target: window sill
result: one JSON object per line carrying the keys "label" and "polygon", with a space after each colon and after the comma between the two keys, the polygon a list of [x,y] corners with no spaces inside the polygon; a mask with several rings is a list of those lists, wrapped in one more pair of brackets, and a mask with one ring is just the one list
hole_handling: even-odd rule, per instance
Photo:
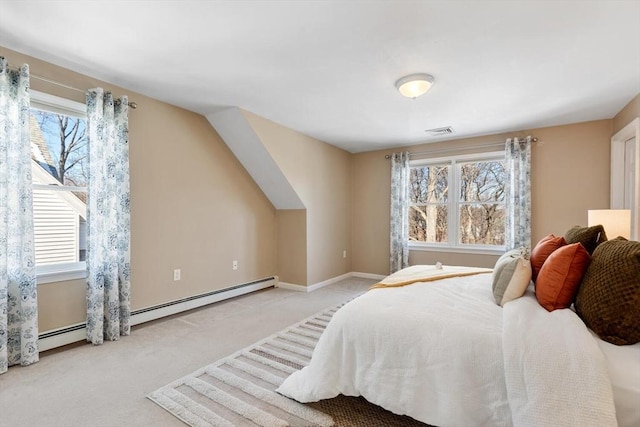
{"label": "window sill", "polygon": [[414,251],[439,252],[452,253],[477,254],[482,255],[502,255],[506,251],[504,247],[489,248],[477,247],[451,246],[445,245],[433,245],[423,244],[409,243],[409,250]]}
{"label": "window sill", "polygon": [[50,265],[37,267],[37,283],[38,285],[57,282],[81,279],[86,279],[86,262],[78,262],[76,263],[68,263],[56,265]]}

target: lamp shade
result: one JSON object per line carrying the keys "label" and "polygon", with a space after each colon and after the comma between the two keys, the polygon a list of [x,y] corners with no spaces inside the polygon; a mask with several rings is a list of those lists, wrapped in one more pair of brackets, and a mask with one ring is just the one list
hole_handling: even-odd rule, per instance
{"label": "lamp shade", "polygon": [[434,82],[433,76],[420,73],[422,74],[414,74],[403,77],[396,82],[396,87],[403,96],[411,98],[415,98],[422,95],[428,91]]}
{"label": "lamp shade", "polygon": [[609,209],[605,210],[588,210],[588,226],[598,225],[602,225],[609,239],[621,236],[627,239],[630,239],[631,231],[631,211],[624,209],[617,210],[615,209]]}

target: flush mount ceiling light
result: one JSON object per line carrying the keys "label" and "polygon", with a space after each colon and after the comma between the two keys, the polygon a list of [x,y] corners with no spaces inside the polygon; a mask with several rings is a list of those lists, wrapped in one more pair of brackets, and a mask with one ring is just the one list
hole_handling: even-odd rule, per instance
{"label": "flush mount ceiling light", "polygon": [[400,79],[396,83],[396,87],[403,96],[414,99],[426,93],[432,85],[434,81],[433,76],[423,73],[419,73],[406,76]]}

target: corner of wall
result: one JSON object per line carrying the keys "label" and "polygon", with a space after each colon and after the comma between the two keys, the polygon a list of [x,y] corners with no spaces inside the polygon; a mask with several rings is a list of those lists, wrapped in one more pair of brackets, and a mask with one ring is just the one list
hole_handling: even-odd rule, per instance
{"label": "corner of wall", "polygon": [[640,116],[640,92],[632,99],[613,117],[612,122],[612,128],[611,135],[615,134],[625,127],[627,125],[634,119]]}
{"label": "corner of wall", "polygon": [[277,210],[278,269],[280,280],[287,283],[293,283],[306,286],[308,284],[307,275],[307,213],[305,209],[300,209],[296,210]]}

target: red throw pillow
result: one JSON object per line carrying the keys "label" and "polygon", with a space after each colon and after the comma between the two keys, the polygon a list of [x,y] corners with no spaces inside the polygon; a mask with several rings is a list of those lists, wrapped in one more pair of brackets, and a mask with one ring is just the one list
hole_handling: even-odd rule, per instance
{"label": "red throw pillow", "polygon": [[531,252],[530,259],[532,270],[532,280],[535,282],[540,271],[546,259],[556,250],[568,244],[563,236],[558,237],[550,234],[539,241]]}
{"label": "red throw pillow", "polygon": [[557,309],[568,308],[573,302],[576,296],[584,274],[589,264],[591,257],[585,248],[579,243],[576,243],[564,246],[551,253],[540,270],[537,279],[535,292],[538,301],[543,307],[549,311]]}

